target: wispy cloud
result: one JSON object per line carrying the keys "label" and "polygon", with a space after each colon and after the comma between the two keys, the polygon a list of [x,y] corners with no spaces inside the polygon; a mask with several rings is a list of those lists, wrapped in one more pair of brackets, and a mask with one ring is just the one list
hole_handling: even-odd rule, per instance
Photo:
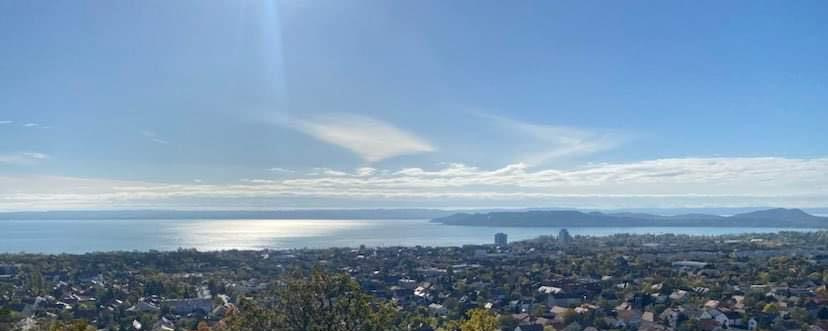
{"label": "wispy cloud", "polygon": [[350,114],[338,113],[315,116],[307,118],[283,121],[285,125],[302,132],[318,140],[345,148],[360,156],[364,160],[368,162],[375,162],[398,156],[434,151],[436,148],[424,139],[397,127],[389,123],[365,116]]}
{"label": "wispy cloud", "polygon": [[737,158],[680,158],[648,160],[625,163],[592,164],[570,169],[535,169],[519,163],[495,169],[487,169],[461,164],[451,164],[437,169],[407,168],[394,170],[388,169],[359,168],[351,171],[320,169],[314,174],[282,179],[247,179],[231,184],[184,183],[180,184],[62,178],[22,177],[0,177],[0,210],[24,206],[55,207],[71,205],[87,206],[133,206],[151,202],[164,205],[209,200],[241,204],[251,199],[311,199],[323,201],[409,201],[425,207],[459,201],[480,207],[490,207],[494,201],[526,206],[573,206],[585,208],[601,208],[658,206],[662,207],[729,206],[741,207],[754,206],[823,207],[828,197],[828,158],[800,159],[767,157]]}
{"label": "wispy cloud", "polygon": [[356,176],[362,177],[371,176],[377,173],[377,169],[370,167],[363,167],[356,169]]}
{"label": "wispy cloud", "polygon": [[45,154],[36,152],[21,152],[17,153],[5,154],[0,154],[0,164],[15,165],[32,165],[49,158],[49,156]]}
{"label": "wispy cloud", "polygon": [[148,138],[151,141],[160,144],[169,144],[169,141],[166,140],[159,137],[154,131],[148,130],[144,130],[140,132],[144,137]]}
{"label": "wispy cloud", "polygon": [[582,156],[612,149],[627,140],[628,136],[615,132],[560,126],[537,124],[525,122],[492,114],[476,113],[480,117],[490,120],[500,127],[533,140],[533,144],[539,145],[538,150],[523,155],[519,161],[532,165],[538,165],[550,160],[568,157]]}
{"label": "wispy cloud", "polygon": [[[51,127],[44,125],[43,125],[39,123],[31,122],[26,123],[22,124],[23,127],[30,128],[34,128],[47,129]],[[11,123],[10,120],[9,122]]]}
{"label": "wispy cloud", "polygon": [[0,120],[0,125],[12,124],[15,122],[8,120]]}

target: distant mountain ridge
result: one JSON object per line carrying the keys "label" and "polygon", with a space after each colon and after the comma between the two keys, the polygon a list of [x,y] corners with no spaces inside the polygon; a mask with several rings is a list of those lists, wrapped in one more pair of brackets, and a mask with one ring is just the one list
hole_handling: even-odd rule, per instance
{"label": "distant mountain ridge", "polygon": [[776,208],[725,216],[702,214],[689,214],[670,216],[666,216],[642,213],[633,213],[625,212],[619,213],[585,212],[570,210],[555,210],[512,212],[468,213],[459,213],[448,216],[434,218],[431,222],[452,225],[477,226],[550,227],[619,227],[666,226],[731,227],[769,227],[792,228],[828,228],[828,217],[815,216],[798,209]]}

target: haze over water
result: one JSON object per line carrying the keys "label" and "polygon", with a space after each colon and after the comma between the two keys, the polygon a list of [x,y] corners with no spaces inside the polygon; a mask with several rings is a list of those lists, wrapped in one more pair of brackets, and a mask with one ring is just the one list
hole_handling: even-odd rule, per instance
{"label": "haze over water", "polygon": [[[71,253],[82,253],[98,251],[173,250],[180,248],[194,248],[200,250],[323,248],[331,247],[382,246],[458,246],[470,244],[487,244],[492,242],[493,235],[498,232],[508,233],[510,241],[530,239],[543,235],[556,235],[561,228],[551,227],[490,227],[454,226],[431,223],[426,220],[182,220],[135,219],[130,220],[0,220],[0,252]],[[569,227],[569,232],[574,235],[609,235],[618,233],[655,234],[669,233],[697,235],[712,235],[788,231],[811,231],[815,229],[714,227]]]}

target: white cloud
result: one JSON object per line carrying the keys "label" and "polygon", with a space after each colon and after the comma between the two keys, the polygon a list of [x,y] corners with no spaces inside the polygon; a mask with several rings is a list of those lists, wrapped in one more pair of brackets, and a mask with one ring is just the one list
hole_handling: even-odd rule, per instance
{"label": "white cloud", "polygon": [[154,131],[148,130],[144,130],[140,133],[145,137],[146,137],[151,141],[160,144],[169,144],[169,141],[166,140],[159,137]]}
{"label": "white cloud", "polygon": [[532,169],[523,164],[514,164],[496,169],[486,169],[460,164],[451,164],[439,169],[408,168],[395,171],[360,168],[350,172],[320,168],[315,174],[286,179],[247,179],[231,184],[172,184],[55,177],[0,177],[0,209],[27,208],[57,208],[61,206],[109,207],[113,206],[160,205],[179,206],[187,201],[201,207],[200,199],[222,200],[231,205],[239,205],[251,199],[313,199],[323,201],[396,201],[413,202],[422,207],[458,202],[479,207],[492,207],[492,203],[528,206],[545,206],[595,208],[635,207],[750,206],[823,207],[828,199],[828,158],[802,159],[764,157],[760,158],[683,158],[661,159],[622,163],[591,164],[571,169]]}
{"label": "white cloud", "polygon": [[48,158],[48,157],[46,154],[34,152],[25,152],[21,154],[28,158],[40,160]]}
{"label": "white cloud", "polygon": [[[29,122],[24,124],[21,126],[28,128],[33,128],[48,129],[51,127],[37,123],[33,122]],[[7,122],[11,123],[13,122],[9,121]]]}
{"label": "white cloud", "polygon": [[0,154],[0,164],[15,165],[30,165],[35,164],[41,161],[49,158],[49,156],[45,154],[36,152],[19,152],[21,153]]}
{"label": "white cloud", "polygon": [[11,124],[15,123],[14,122],[9,120],[0,120],[0,125]]}
{"label": "white cloud", "polygon": [[360,177],[370,176],[375,174],[377,171],[377,169],[370,167],[362,167],[357,169],[356,170],[356,175]]}
{"label": "white cloud", "polygon": [[303,119],[284,121],[289,126],[321,141],[339,146],[347,149],[358,155],[367,162],[374,162],[398,156],[434,151],[436,149],[428,141],[409,132],[403,130],[389,123],[372,118],[353,114],[327,114]]}
{"label": "white cloud", "polygon": [[593,130],[578,128],[528,123],[500,116],[482,113],[475,113],[480,117],[490,120],[502,128],[527,137],[533,140],[533,145],[538,145],[537,150],[522,156],[519,161],[533,165],[541,164],[547,161],[562,158],[587,155],[611,149],[616,147],[629,138],[625,135],[615,132]]}
{"label": "white cloud", "polygon": [[285,174],[289,173],[293,173],[296,171],[289,169],[277,167],[273,167],[268,169],[267,170],[274,173],[281,173]]}

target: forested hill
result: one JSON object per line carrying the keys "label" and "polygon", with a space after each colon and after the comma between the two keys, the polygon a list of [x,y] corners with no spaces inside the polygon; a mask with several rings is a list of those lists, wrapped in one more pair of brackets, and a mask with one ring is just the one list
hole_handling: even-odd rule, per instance
{"label": "forested hill", "polygon": [[434,218],[432,222],[450,225],[481,226],[554,227],[602,227],[657,226],[752,227],[815,228],[828,228],[828,217],[813,216],[798,209],[788,209],[778,208],[724,216],[701,214],[690,214],[670,216],[666,216],[642,213],[611,213],[549,210],[541,211],[503,212],[479,213],[458,213],[450,216]]}

